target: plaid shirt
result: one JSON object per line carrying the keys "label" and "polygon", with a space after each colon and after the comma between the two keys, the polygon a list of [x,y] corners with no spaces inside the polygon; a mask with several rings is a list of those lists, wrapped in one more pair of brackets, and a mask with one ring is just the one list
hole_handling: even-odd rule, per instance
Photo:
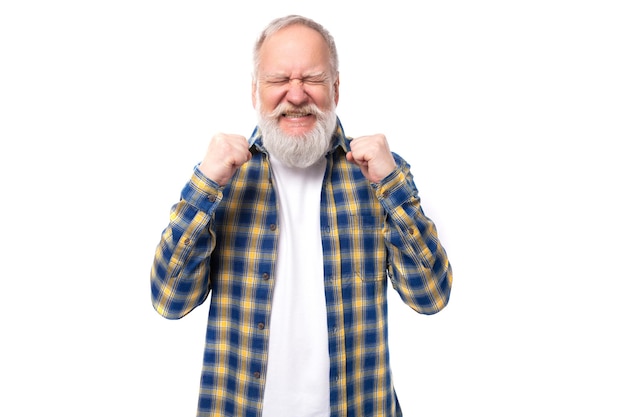
{"label": "plaid shirt", "polygon": [[[348,162],[346,156],[350,143],[338,121],[322,187],[320,223],[322,240],[330,363],[330,380],[331,417],[402,416],[393,387],[389,363],[387,315],[387,286],[389,281],[405,303],[420,313],[434,314],[448,303],[452,281],[452,272],[445,252],[438,239],[435,225],[424,215],[408,164],[394,153],[398,168],[379,184],[370,184],[357,166]],[[196,168],[191,179],[183,189],[180,202],[172,208],[169,225],[163,232],[151,272],[152,302],[158,313],[169,319],[180,319],[211,296],[197,416],[225,416],[260,417],[264,390],[278,235],[280,231],[276,193],[272,186],[271,168],[257,128],[250,139],[251,160],[241,167],[226,187],[219,187]]]}

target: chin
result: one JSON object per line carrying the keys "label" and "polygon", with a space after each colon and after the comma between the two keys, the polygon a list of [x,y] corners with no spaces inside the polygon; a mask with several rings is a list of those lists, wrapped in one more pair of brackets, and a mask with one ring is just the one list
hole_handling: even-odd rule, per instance
{"label": "chin", "polygon": [[288,126],[284,126],[283,124],[279,124],[281,132],[285,135],[291,137],[297,137],[309,134],[315,129],[315,123],[313,124],[305,123],[307,124],[295,125],[291,124]]}

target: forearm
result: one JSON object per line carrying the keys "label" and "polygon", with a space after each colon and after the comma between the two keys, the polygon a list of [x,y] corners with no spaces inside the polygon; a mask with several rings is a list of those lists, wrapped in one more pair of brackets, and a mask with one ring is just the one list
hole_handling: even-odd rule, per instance
{"label": "forearm", "polygon": [[384,231],[388,254],[388,270],[393,286],[398,292],[405,303],[418,312],[425,314],[433,314],[443,309],[449,300],[452,281],[452,270],[446,253],[438,237],[435,225],[423,212],[417,190],[413,182],[408,166],[402,164],[396,172],[380,185],[377,194],[387,213]]}
{"label": "forearm", "polygon": [[182,192],[181,199],[171,210],[169,224],[163,232],[157,247],[151,272],[151,283],[152,303],[157,312],[167,318],[176,319],[183,317],[206,299],[210,290],[209,271],[210,255],[215,247],[215,240],[210,225],[211,217],[220,198],[220,190],[196,172]]}

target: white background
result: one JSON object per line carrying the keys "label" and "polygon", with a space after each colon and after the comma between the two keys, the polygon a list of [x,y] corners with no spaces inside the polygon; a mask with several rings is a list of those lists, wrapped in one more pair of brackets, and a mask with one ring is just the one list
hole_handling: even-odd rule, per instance
{"label": "white background", "polygon": [[272,18],[293,12],[319,19],[334,34],[340,53],[341,86],[338,113],[349,136],[385,132],[394,150],[410,161],[426,212],[436,223],[456,274],[451,302],[443,312],[431,317],[417,315],[390,293],[390,342],[395,384],[406,416],[626,416],[624,222],[624,141],[626,137],[626,16],[618,1],[515,1],[359,2],[319,1],[300,5],[292,1],[4,1],[0,7],[1,262],[0,311],[2,346],[0,416],[193,416],[195,412],[208,304],[181,320],[168,322],[153,311],[149,295],[149,272],[156,244],[182,187],[204,153],[211,134],[221,131],[250,135],[255,117],[250,101],[250,62],[252,45],[261,28]]}

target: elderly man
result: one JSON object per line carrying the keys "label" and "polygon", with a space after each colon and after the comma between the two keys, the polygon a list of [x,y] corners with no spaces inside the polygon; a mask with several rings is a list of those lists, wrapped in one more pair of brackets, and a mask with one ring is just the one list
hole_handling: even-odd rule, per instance
{"label": "elderly man", "polygon": [[338,53],[332,36],[318,23],[300,16],[289,16],[271,21],[255,45],[252,102],[258,114],[258,125],[250,138],[233,134],[218,134],[211,139],[205,156],[184,188],[158,245],[151,273],[152,298],[155,309],[166,318],[179,319],[211,297],[198,407],[198,416],[252,416],[259,417],[402,416],[394,391],[389,364],[386,291],[389,281],[408,306],[423,314],[437,313],[449,302],[453,273],[432,221],[424,215],[408,164],[390,150],[385,135],[348,138],[335,112],[339,97]]}

